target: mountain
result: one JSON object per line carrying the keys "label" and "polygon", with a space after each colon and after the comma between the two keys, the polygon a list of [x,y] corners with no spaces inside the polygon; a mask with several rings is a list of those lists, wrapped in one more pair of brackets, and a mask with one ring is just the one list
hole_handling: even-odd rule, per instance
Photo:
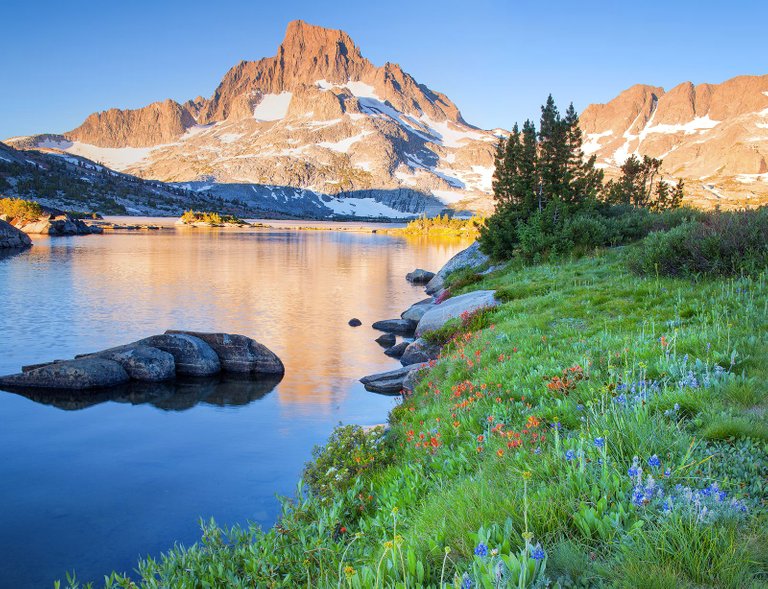
{"label": "mountain", "polygon": [[644,85],[634,85],[606,104],[593,104],[585,109],[580,119],[585,138],[585,153],[597,155],[598,166],[605,168],[608,176],[616,174],[619,166],[632,154],[664,159],[662,170],[669,179],[685,179],[687,201],[703,208],[752,206],[768,202],[768,75],[758,76],[739,76],[719,84],[693,84],[687,81],[666,92],[663,88]]}
{"label": "mountain", "polygon": [[491,184],[496,134],[468,125],[451,99],[420,84],[397,64],[387,63],[379,68],[369,61],[346,33],[296,21],[290,23],[275,56],[253,61],[242,61],[228,71],[210,99],[199,97],[181,104],[168,100],[133,110],[112,109],[90,115],[79,127],[62,135],[39,135],[8,140],[13,147],[79,155],[140,178],[176,183],[189,191],[204,190],[228,200],[236,199],[256,208],[288,214],[321,217],[344,215],[400,217],[421,213],[436,214],[447,208],[486,211],[491,207]]}

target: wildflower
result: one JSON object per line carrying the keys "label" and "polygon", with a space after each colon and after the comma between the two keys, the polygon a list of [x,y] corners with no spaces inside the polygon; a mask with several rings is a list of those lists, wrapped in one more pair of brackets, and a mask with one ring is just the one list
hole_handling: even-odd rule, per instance
{"label": "wildflower", "polygon": [[483,451],[483,447],[482,446],[478,446],[476,450],[478,452],[476,453],[481,453]]}
{"label": "wildflower", "polygon": [[633,461],[632,465],[628,470],[628,475],[633,478],[637,476],[641,473],[641,470],[638,465],[638,458],[636,455],[633,459]]}
{"label": "wildflower", "polygon": [[477,546],[474,551],[475,555],[477,555],[481,557],[486,557],[488,553],[488,546],[481,542]]}
{"label": "wildflower", "polygon": [[503,457],[504,453],[503,449],[498,449],[496,453],[499,458]]}
{"label": "wildflower", "polygon": [[345,534],[347,532],[347,528],[343,526],[341,526],[339,530],[339,531],[341,534]]}
{"label": "wildflower", "polygon": [[565,454],[565,456],[566,460],[571,461],[573,460],[575,456],[575,452],[572,450],[567,450]]}
{"label": "wildflower", "polygon": [[598,437],[594,439],[594,445],[599,448],[604,448],[605,444],[605,439],[602,437]]}
{"label": "wildflower", "polygon": [[654,454],[654,455],[649,458],[648,463],[650,467],[656,468],[660,466],[660,460],[657,455]]}
{"label": "wildflower", "polygon": [[495,548],[491,550],[491,556],[497,556],[499,552],[498,549]]}
{"label": "wildflower", "polygon": [[470,577],[465,574],[462,584],[462,589],[470,589],[472,586],[472,581]]}
{"label": "wildflower", "polygon": [[478,435],[477,437],[477,441],[481,443],[484,441],[484,436],[482,435]]}
{"label": "wildflower", "polygon": [[531,548],[531,557],[535,560],[540,560],[544,558],[545,557],[545,553],[543,549],[541,548],[540,544],[535,545],[537,546]]}
{"label": "wildflower", "polygon": [[347,579],[351,579],[356,573],[356,571],[353,567],[348,565],[344,568],[344,572]]}
{"label": "wildflower", "polygon": [[671,475],[671,469],[667,468],[666,470],[665,468],[664,475],[666,477],[670,477]]}

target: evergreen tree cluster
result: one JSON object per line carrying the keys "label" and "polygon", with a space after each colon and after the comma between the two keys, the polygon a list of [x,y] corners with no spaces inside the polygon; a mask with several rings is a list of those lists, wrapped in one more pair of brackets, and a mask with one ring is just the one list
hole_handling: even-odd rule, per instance
{"label": "evergreen tree cluster", "polygon": [[516,122],[508,138],[499,140],[496,154],[493,187],[496,209],[481,232],[481,247],[494,258],[507,259],[520,250],[525,254],[564,253],[579,246],[602,245],[601,241],[615,238],[604,224],[604,217],[616,216],[608,209],[614,204],[659,211],[680,207],[683,193],[682,181],[674,188],[660,177],[661,160],[645,157],[642,161],[633,155],[623,166],[621,178],[604,185],[604,172],[595,166],[596,156],[585,158],[582,133],[577,112],[571,103],[562,117],[551,95],[542,107],[538,130],[532,121],[526,120],[521,129]]}

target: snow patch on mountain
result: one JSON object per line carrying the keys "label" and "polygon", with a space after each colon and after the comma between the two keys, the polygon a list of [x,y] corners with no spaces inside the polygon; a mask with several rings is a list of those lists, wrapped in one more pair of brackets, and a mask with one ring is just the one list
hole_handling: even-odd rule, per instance
{"label": "snow patch on mountain", "polygon": [[269,94],[263,95],[262,99],[254,110],[253,117],[257,120],[267,122],[281,120],[287,115],[288,110],[293,94],[287,91],[284,91],[278,94]]}

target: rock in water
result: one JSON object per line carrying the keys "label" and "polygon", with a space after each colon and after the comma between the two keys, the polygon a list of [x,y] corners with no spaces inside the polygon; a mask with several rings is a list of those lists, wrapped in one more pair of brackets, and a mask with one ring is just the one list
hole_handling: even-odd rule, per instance
{"label": "rock in water", "polygon": [[415,332],[418,338],[425,333],[438,329],[451,319],[460,317],[462,313],[476,311],[482,308],[497,307],[500,303],[495,297],[495,291],[489,290],[471,292],[448,299],[428,311],[424,315],[419,322]]}
{"label": "rock in water", "polygon": [[426,290],[427,294],[434,294],[443,288],[445,277],[450,273],[463,268],[477,268],[487,263],[490,258],[480,251],[479,241],[472,244],[472,245],[453,256],[426,285]]}
{"label": "rock in water", "polygon": [[367,376],[360,379],[360,382],[364,384],[366,390],[378,393],[392,395],[396,395],[400,394],[403,388],[403,382],[410,372],[426,367],[426,363],[422,364],[415,364],[407,366],[391,371]]}
{"label": "rock in water", "polygon": [[210,346],[218,356],[222,369],[229,372],[253,374],[269,374],[282,375],[285,371],[282,361],[267,347],[253,339],[242,335],[222,333],[205,333],[188,331],[168,330],[165,334],[176,335],[186,335],[198,338]]}
{"label": "rock in water", "polygon": [[18,374],[0,377],[0,387],[84,390],[110,387],[126,383],[131,379],[128,374],[119,363],[103,358],[84,358],[53,363]]}
{"label": "rock in water", "polygon": [[173,355],[157,348],[143,345],[125,345],[86,355],[79,355],[75,358],[104,358],[119,363],[132,379],[143,382],[160,382],[174,378],[176,371],[176,365]]}
{"label": "rock in water", "polygon": [[395,345],[396,341],[396,335],[393,333],[385,333],[374,340],[382,347],[389,348]]}
{"label": "rock in water", "polygon": [[352,326],[353,327],[361,326],[363,324],[362,323],[359,319],[355,318],[353,318],[349,320],[348,325]]}
{"label": "rock in water", "polygon": [[400,358],[410,344],[406,341],[403,341],[385,350],[384,353],[388,356],[395,358]]}
{"label": "rock in water", "polygon": [[440,352],[440,347],[430,343],[423,338],[419,338],[408,345],[401,357],[400,360],[403,365],[408,365],[427,362],[437,358]]}
{"label": "rock in water", "polygon": [[0,220],[0,249],[8,248],[19,249],[30,247],[32,242],[28,235],[7,222],[3,220]]}
{"label": "rock in water", "polygon": [[429,282],[435,275],[434,273],[423,269],[416,269],[406,275],[406,279],[410,282],[414,284],[425,284]]}
{"label": "rock in water", "polygon": [[210,376],[221,372],[221,363],[218,356],[211,346],[201,339],[190,335],[178,333],[180,334],[166,334],[153,336],[137,341],[132,345],[142,345],[157,348],[171,354],[175,361],[177,375],[186,376]]}
{"label": "rock in water", "polygon": [[372,324],[372,328],[382,331],[399,334],[406,335],[412,334],[416,326],[416,322],[402,319],[390,319],[386,320],[378,321]]}

